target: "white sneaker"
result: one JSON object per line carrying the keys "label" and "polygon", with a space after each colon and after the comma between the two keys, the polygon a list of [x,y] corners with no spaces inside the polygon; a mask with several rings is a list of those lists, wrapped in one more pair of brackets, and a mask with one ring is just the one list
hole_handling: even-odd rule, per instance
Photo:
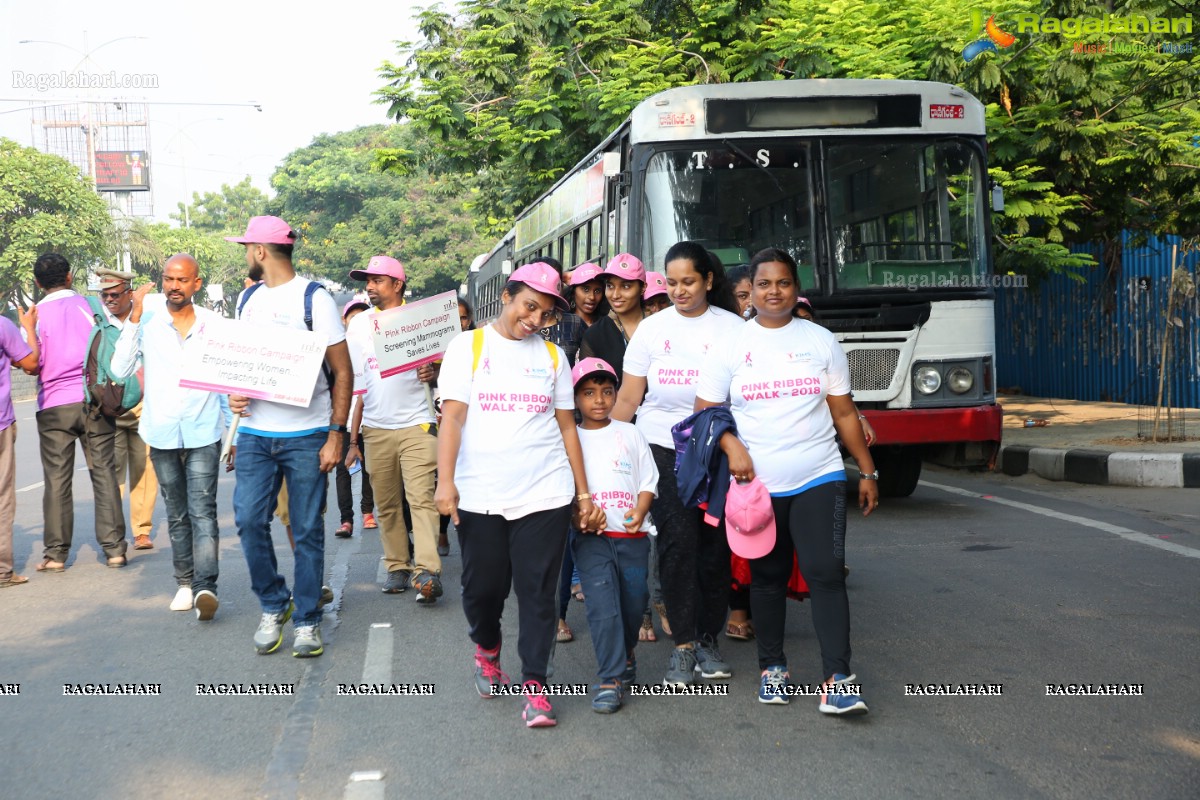
{"label": "white sneaker", "polygon": [[189,586],[180,586],[176,594],[169,607],[171,611],[186,611],[193,609],[193,592]]}
{"label": "white sneaker", "polygon": [[195,593],[194,602],[197,618],[201,621],[207,621],[213,618],[219,605],[218,599],[214,592],[206,589]]}

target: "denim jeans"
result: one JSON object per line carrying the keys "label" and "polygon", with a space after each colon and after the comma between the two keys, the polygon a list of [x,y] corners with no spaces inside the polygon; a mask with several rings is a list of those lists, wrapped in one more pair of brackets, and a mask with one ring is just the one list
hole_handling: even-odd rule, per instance
{"label": "denim jeans", "polygon": [[619,538],[590,534],[578,534],[572,544],[585,597],[585,611],[597,660],[597,681],[603,682],[620,678],[625,669],[626,660],[636,647],[647,596],[647,567],[650,545],[649,537],[633,538]]}
{"label": "denim jeans", "polygon": [[176,581],[181,586],[190,586],[194,591],[207,590],[217,592],[219,536],[216,503],[220,441],[196,448],[166,449],[151,448],[151,458],[166,508]]}
{"label": "denim jeans", "polygon": [[[234,516],[251,579],[251,586],[264,613],[281,613],[288,607],[289,599],[295,602],[295,624],[316,624],[322,616],[318,606],[324,570],[324,530],[322,518],[327,487],[327,475],[319,470],[319,451],[327,440],[327,433],[322,432],[291,438],[273,438],[243,432],[238,435],[236,461],[236,483],[234,495]],[[270,530],[270,521],[281,477],[287,483],[289,516],[295,543],[293,592],[289,592],[285,578],[280,575]]]}

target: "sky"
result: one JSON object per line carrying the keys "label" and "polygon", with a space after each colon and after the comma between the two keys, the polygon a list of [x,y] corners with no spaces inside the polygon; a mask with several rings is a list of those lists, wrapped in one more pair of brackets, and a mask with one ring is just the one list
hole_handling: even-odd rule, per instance
{"label": "sky", "polygon": [[[323,3],[300,0],[291,3],[215,0],[189,4],[120,0],[100,3],[77,0],[0,0],[0,136],[37,147],[29,101],[54,103],[77,98],[143,100],[149,104],[150,157],[154,218],[166,222],[178,203],[193,192],[216,191],[249,175],[254,185],[269,193],[269,176],[288,153],[311,142],[315,136],[388,121],[384,107],[373,103],[372,93],[383,85],[376,72],[383,60],[402,61],[396,42],[417,39],[415,14],[436,0],[400,0],[388,3],[357,0]],[[154,77],[158,88],[123,88],[87,90],[26,88],[39,75],[77,72]]]}

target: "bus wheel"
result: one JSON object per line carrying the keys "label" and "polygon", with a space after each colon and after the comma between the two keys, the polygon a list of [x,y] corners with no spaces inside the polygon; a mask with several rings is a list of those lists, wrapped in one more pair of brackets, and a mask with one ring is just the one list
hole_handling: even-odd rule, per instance
{"label": "bus wheel", "polygon": [[880,475],[879,492],[882,497],[909,497],[916,488],[922,469],[921,448],[914,446],[886,446],[872,449],[872,456]]}

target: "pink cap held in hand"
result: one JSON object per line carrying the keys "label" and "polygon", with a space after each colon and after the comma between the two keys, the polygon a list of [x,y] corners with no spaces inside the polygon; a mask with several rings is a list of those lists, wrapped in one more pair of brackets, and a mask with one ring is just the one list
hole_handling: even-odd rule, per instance
{"label": "pink cap held in hand", "polygon": [[764,484],[757,477],[746,483],[732,481],[726,498],[725,513],[727,540],[733,553],[744,558],[753,559],[763,557],[773,549],[776,541],[776,526],[770,494]]}
{"label": "pink cap held in hand", "polygon": [[559,276],[557,271],[549,265],[543,262],[535,262],[520,267],[511,274],[508,280],[522,283],[535,291],[552,297],[558,310],[565,313],[571,309],[559,292]]}
{"label": "pink cap held in hand", "polygon": [[294,244],[298,237],[294,230],[282,219],[274,216],[256,216],[249,221],[245,234],[241,237],[224,237],[227,241],[246,244]]}

